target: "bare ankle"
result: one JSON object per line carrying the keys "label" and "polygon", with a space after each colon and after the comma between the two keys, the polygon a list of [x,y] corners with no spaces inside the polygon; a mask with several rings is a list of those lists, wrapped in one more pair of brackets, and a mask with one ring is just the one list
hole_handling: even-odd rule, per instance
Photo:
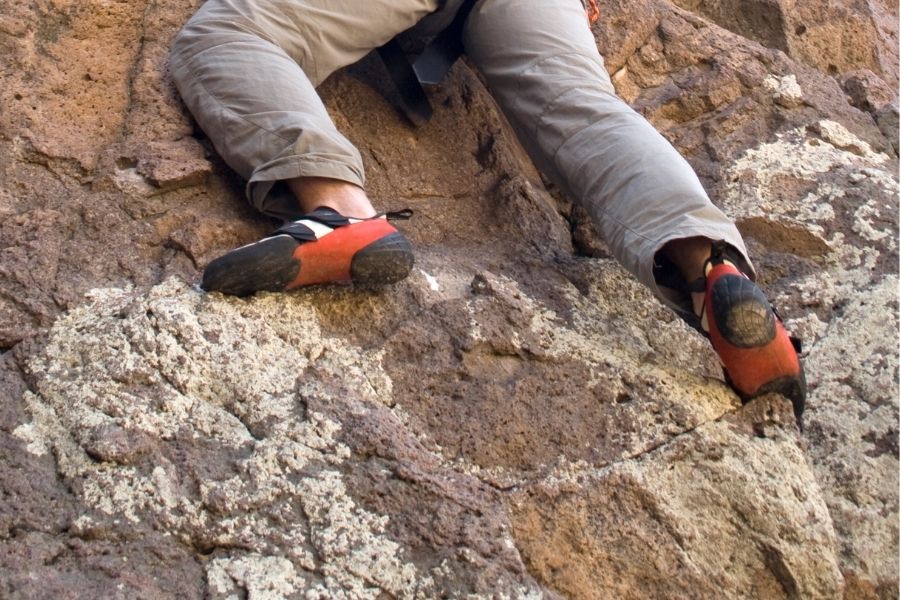
{"label": "bare ankle", "polygon": [[671,241],[663,247],[662,251],[667,257],[681,272],[685,280],[689,282],[704,276],[704,268],[706,261],[710,258],[712,243],[707,237],[691,237]]}
{"label": "bare ankle", "polygon": [[301,177],[287,180],[288,185],[292,191],[304,213],[312,212],[315,208],[324,207],[332,208],[344,216],[360,218],[368,218],[374,216],[376,212],[364,190],[358,186],[342,180],[320,177]]}

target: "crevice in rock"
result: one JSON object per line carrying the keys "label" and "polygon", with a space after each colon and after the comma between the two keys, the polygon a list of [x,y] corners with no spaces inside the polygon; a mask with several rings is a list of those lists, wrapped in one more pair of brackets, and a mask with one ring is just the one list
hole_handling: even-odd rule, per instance
{"label": "crevice in rock", "polygon": [[24,146],[21,150],[21,158],[27,163],[43,167],[47,173],[63,186],[68,187],[73,183],[83,184],[93,175],[77,159],[73,158],[54,156],[35,148],[31,140],[22,140]]}
{"label": "crevice in rock", "polygon": [[[703,421],[655,444],[625,455],[618,459],[611,461],[593,464],[587,468],[592,471],[609,470],[619,465],[632,461],[639,460],[646,456],[665,449],[672,444],[704,427],[717,424],[730,417],[736,415],[737,411],[729,410],[724,412],[717,417]],[[539,483],[551,475],[556,466],[545,468],[538,476],[526,478],[519,482],[507,486],[501,485],[479,475],[476,475],[482,483],[501,493],[515,492]]]}
{"label": "crevice in rock", "polygon": [[[191,253],[190,249],[183,244],[169,236],[163,243],[162,247],[173,251],[182,254],[189,259],[193,267],[199,271],[200,267],[196,257]],[[158,278],[159,282],[165,278],[165,274],[161,272]]]}
{"label": "crevice in rock", "polygon": [[249,552],[254,552],[255,549],[252,544],[242,544],[237,542],[231,543],[214,542],[197,539],[194,535],[182,540],[185,544],[194,554],[202,559],[212,558],[214,553],[218,551],[225,553],[235,550]]}
{"label": "crevice in rock", "polygon": [[613,466],[617,464],[631,460],[640,459],[646,455],[654,453],[658,450],[662,449],[703,427],[714,425],[738,414],[739,411],[744,410],[743,406],[735,410],[727,410],[715,418],[700,422],[694,426],[680,432],[667,439],[640,451],[634,453],[626,458],[613,462],[608,466]]}
{"label": "crevice in rock", "polygon": [[133,109],[134,103],[134,84],[138,77],[141,64],[144,58],[144,51],[147,40],[146,35],[148,18],[151,12],[156,6],[155,0],[149,0],[144,8],[139,28],[139,34],[138,47],[135,53],[134,59],[129,68],[126,80],[126,104],[123,113],[123,118],[119,138],[120,142],[126,140],[130,134],[129,129],[129,117]]}
{"label": "crevice in rock", "polygon": [[787,563],[783,554],[779,549],[768,544],[764,544],[760,549],[765,565],[775,578],[788,598],[796,598],[800,597],[797,580],[791,572],[790,566]]}

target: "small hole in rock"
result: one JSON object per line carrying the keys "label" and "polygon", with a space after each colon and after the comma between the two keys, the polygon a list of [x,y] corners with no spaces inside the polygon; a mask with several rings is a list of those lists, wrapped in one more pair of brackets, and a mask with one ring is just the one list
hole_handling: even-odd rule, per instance
{"label": "small hole in rock", "polygon": [[128,157],[119,157],[116,161],[116,165],[118,169],[122,170],[135,168],[137,166],[137,162],[134,158]]}

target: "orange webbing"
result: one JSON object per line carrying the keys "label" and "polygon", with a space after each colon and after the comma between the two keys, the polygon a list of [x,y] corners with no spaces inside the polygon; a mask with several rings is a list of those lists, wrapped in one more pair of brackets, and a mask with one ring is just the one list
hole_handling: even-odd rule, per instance
{"label": "orange webbing", "polygon": [[587,0],[586,9],[587,16],[590,24],[592,25],[597,22],[600,17],[600,9],[597,3],[597,0]]}

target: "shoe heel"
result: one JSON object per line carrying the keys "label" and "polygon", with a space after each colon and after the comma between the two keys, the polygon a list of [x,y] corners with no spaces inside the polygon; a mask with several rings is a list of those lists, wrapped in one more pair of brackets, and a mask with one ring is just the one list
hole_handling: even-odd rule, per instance
{"label": "shoe heel", "polygon": [[766,394],[775,393],[791,401],[794,413],[801,430],[802,430],[802,415],[805,409],[805,399],[807,392],[807,386],[804,372],[801,367],[799,374],[795,376],[786,376],[775,380],[761,387],[752,397],[758,397]]}
{"label": "shoe heel", "polygon": [[354,255],[351,265],[351,278],[356,283],[367,285],[375,285],[395,283],[407,277],[411,271],[414,261],[412,249],[407,239],[400,232],[395,232],[381,238],[360,250]]}

